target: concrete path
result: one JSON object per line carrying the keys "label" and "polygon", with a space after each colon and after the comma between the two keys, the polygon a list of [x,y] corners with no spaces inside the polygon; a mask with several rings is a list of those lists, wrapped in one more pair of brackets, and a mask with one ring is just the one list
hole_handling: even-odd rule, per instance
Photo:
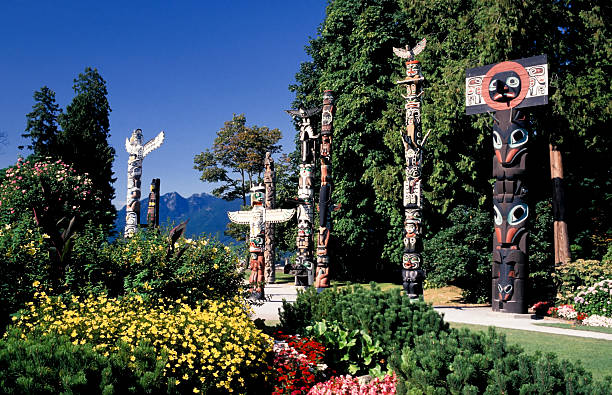
{"label": "concrete path", "polygon": [[[539,319],[531,315],[510,314],[493,312],[490,307],[456,307],[434,306],[435,310],[444,316],[444,321],[470,324],[532,331],[563,335],[612,340],[612,334],[559,328],[537,325],[546,322],[563,322],[552,319]],[[279,310],[282,306],[283,299],[293,303],[297,296],[297,287],[291,284],[269,284],[265,286],[266,302],[258,306],[253,306],[254,312],[254,318],[259,318],[271,321],[279,320]]]}

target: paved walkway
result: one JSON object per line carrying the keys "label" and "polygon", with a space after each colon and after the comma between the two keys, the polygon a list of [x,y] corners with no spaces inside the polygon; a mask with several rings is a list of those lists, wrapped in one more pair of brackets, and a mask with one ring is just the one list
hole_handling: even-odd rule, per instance
{"label": "paved walkway", "polygon": [[[456,307],[434,306],[435,310],[442,314],[446,322],[453,322],[525,330],[555,334],[612,340],[612,334],[559,328],[537,325],[546,322],[562,322],[554,319],[539,319],[531,315],[522,315],[493,312],[490,307]],[[265,286],[266,302],[259,306],[254,306],[254,317],[272,321],[280,319],[278,312],[282,305],[282,299],[292,302],[296,300],[298,288],[291,284],[269,284]]]}

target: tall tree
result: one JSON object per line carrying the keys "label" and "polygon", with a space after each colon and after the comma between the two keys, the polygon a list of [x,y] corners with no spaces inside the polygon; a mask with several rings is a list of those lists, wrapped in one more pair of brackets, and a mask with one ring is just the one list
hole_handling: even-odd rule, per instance
{"label": "tall tree", "polygon": [[73,89],[76,95],[63,113],[57,117],[62,130],[59,136],[56,155],[74,166],[80,172],[87,173],[93,182],[93,186],[100,197],[97,218],[92,218],[96,223],[102,225],[108,230],[112,229],[116,212],[111,202],[115,195],[113,182],[117,179],[113,177],[112,165],[116,151],[107,143],[110,137],[109,114],[111,110],[107,98],[107,90],[106,83],[97,70],[87,67],[74,81]]}
{"label": "tall tree", "polygon": [[26,115],[27,123],[26,129],[22,137],[31,139],[31,143],[26,147],[34,152],[34,154],[40,157],[55,156],[58,143],[59,129],[57,121],[59,115],[62,111],[55,101],[55,92],[44,85],[40,91],[35,91],[33,96],[35,103],[32,111]]}
{"label": "tall tree", "polygon": [[611,138],[609,134],[612,100],[605,78],[609,73],[611,53],[609,28],[610,6],[584,0],[567,0],[554,2],[493,0],[332,0],[328,6],[326,18],[306,50],[313,60],[302,64],[291,89],[296,95],[296,104],[316,105],[322,89],[332,89],[338,92],[337,111],[334,123],[334,201],[342,203],[342,209],[334,214],[335,235],[341,242],[335,251],[346,271],[356,274],[399,266],[402,242],[401,188],[403,175],[403,149],[399,135],[403,122],[403,101],[395,84],[405,68],[400,59],[393,57],[392,47],[410,46],[427,37],[427,46],[419,56],[426,82],[422,108],[423,131],[433,130],[424,149],[425,209],[426,238],[449,226],[447,213],[459,204],[484,209],[490,208],[491,147],[490,120],[486,114],[474,117],[465,116],[464,98],[465,68],[542,54],[548,55],[551,86],[550,105],[531,109],[532,131],[530,138],[530,205],[550,198],[548,148],[551,140],[567,153],[566,168],[570,212],[584,214],[570,216],[570,224],[588,235],[595,231],[600,239],[610,238],[610,210],[601,207],[611,207],[610,157],[604,155]]}
{"label": "tall tree", "polygon": [[205,182],[221,183],[221,185],[212,191],[213,195],[227,200],[242,199],[243,206],[247,206],[247,197],[251,184],[255,182],[261,182],[265,156],[266,152],[277,153],[281,147],[277,144],[281,137],[280,129],[270,129],[266,127],[246,126],[246,118],[244,114],[234,114],[232,120],[225,122],[224,127],[218,131],[212,147],[207,149],[194,157],[195,169],[202,171],[201,180]]}

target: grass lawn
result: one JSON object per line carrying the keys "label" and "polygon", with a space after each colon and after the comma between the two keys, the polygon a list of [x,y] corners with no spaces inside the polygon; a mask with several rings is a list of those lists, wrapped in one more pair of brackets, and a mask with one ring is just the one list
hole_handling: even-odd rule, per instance
{"label": "grass lawn", "polygon": [[[529,353],[533,353],[538,350],[545,354],[551,352],[557,354],[560,358],[569,360],[573,362],[580,360],[583,366],[592,373],[594,378],[600,380],[608,375],[612,376],[612,341],[605,340],[552,334],[520,330],[501,328],[496,328],[497,331],[506,335],[507,340],[511,343],[519,344]],[[488,331],[486,326],[455,323],[450,323],[451,327],[458,328],[464,327],[476,331]]]}
{"label": "grass lawn", "polygon": [[612,334],[612,328],[600,327],[593,327],[582,325],[578,325],[567,323],[549,323],[543,322],[545,323],[538,323],[535,325],[553,327],[567,329],[579,330],[583,331],[598,332]]}

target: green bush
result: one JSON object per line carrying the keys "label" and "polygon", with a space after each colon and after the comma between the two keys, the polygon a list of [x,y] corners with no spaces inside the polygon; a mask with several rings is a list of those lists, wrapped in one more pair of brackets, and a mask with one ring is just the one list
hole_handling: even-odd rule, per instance
{"label": "green bush", "polygon": [[431,238],[424,240],[423,249],[423,256],[424,266],[427,272],[426,285],[434,288],[449,285],[456,285],[464,291],[464,297],[469,300],[482,302],[490,300],[491,264],[491,240],[493,233],[493,221],[490,213],[466,206],[458,206],[452,210],[448,218],[450,226],[440,231]]}
{"label": "green bush", "polygon": [[[187,297],[190,303],[205,299],[232,297],[241,293],[242,277],[237,271],[238,257],[219,241],[203,238],[195,240],[181,238],[175,244],[172,250],[169,250],[168,232],[155,230],[145,230],[137,233],[129,239],[120,238],[103,248],[101,254],[107,262],[107,268],[111,268],[106,274],[122,282],[123,292],[135,291],[155,297],[176,298]],[[98,270],[97,266],[91,269]]]}
{"label": "green bush", "polygon": [[0,221],[5,224],[19,222],[25,214],[31,218],[35,207],[39,216],[50,216],[55,224],[62,217],[69,218],[76,216],[80,224],[85,224],[96,211],[101,199],[92,187],[92,181],[85,175],[79,174],[70,166],[60,160],[55,161],[47,160],[37,161],[19,158],[17,164],[0,172]]}
{"label": "green bush", "polygon": [[574,304],[574,297],[578,291],[579,287],[590,287],[601,280],[612,278],[612,261],[608,260],[597,261],[595,260],[584,260],[580,259],[573,262],[568,262],[557,267],[556,271],[553,275],[557,288],[557,304]]}
{"label": "green bush", "polygon": [[420,335],[431,332],[449,331],[448,324],[444,323],[441,316],[429,305],[421,301],[413,301],[401,294],[399,290],[383,291],[373,282],[370,287],[352,286],[339,289],[333,288],[320,293],[311,288],[299,294],[294,304],[284,302],[280,315],[281,326],[289,333],[305,334],[306,328],[324,320],[329,322],[336,321],[344,331],[365,331],[371,338],[371,344],[380,346],[382,350],[377,356],[383,367],[394,352],[408,346],[413,346],[415,338]]}
{"label": "green bush", "polygon": [[[42,336],[31,334],[26,337],[20,330],[10,330],[0,342],[0,393],[11,394],[99,393],[106,394],[177,392],[173,383],[163,376],[163,369],[168,357],[157,359],[150,346],[143,343],[133,350],[123,343],[116,353],[106,357],[96,353],[90,344],[73,344],[68,336]],[[133,363],[130,359],[132,355],[136,356]]]}
{"label": "green bush", "polygon": [[597,315],[607,317],[612,317],[612,279],[607,279],[598,282],[589,287],[582,286],[578,288],[578,291],[574,298],[574,306],[575,310],[581,313],[585,313],[590,316],[593,315]]}
{"label": "green bush", "polygon": [[472,332],[464,329],[447,332],[430,332],[417,338],[413,347],[405,347],[402,352],[395,353],[391,360],[391,364],[398,377],[397,394],[546,394],[566,393],[579,394],[609,394],[612,389],[612,380],[608,379],[602,382],[593,382],[591,374],[581,367],[564,360],[558,360],[554,354],[543,355],[539,353],[527,356],[519,346],[508,344],[503,335],[497,333],[491,327],[488,333]]}

